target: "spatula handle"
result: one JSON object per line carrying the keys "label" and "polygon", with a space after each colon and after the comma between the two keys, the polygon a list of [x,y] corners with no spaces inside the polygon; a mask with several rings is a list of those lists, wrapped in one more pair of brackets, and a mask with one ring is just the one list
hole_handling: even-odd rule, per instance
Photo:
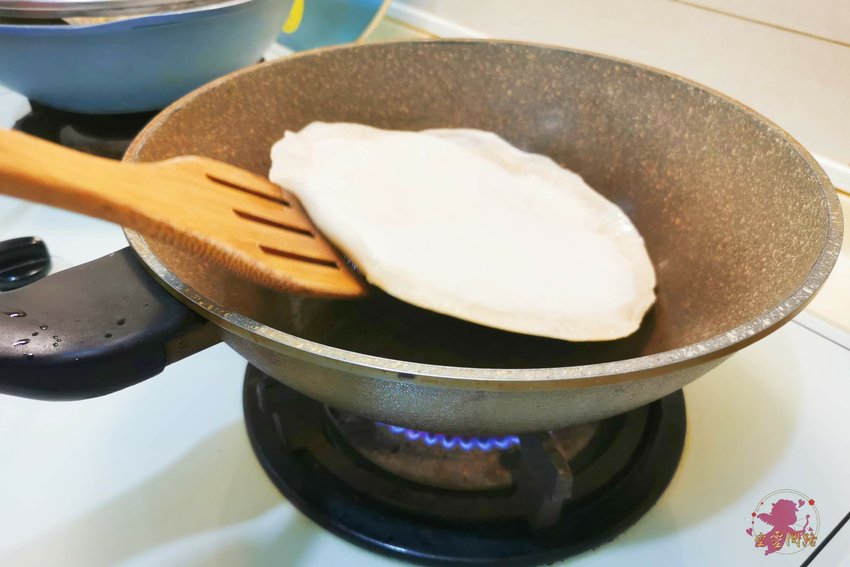
{"label": "spatula handle", "polygon": [[93,156],[63,147],[17,131],[0,130],[0,193],[80,213],[125,225],[143,232],[147,227],[148,218],[141,218],[134,203],[144,203],[144,193],[150,191],[153,166],[146,164],[129,164]]}

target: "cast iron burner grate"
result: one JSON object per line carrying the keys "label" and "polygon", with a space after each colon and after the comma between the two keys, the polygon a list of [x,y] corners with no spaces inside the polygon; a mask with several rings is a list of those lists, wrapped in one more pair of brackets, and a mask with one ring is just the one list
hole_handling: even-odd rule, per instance
{"label": "cast iron burner grate", "polygon": [[103,157],[120,160],[127,148],[138,133],[157,112],[149,112],[115,115],[90,115],[58,110],[30,101],[31,111],[15,123],[13,128],[38,137],[77,150]]}
{"label": "cast iron burner grate", "polygon": [[[553,562],[607,543],[639,519],[661,496],[677,468],[685,438],[685,407],[681,391],[642,408],[592,424],[549,433],[519,436],[521,446],[494,451],[472,450],[447,456],[450,465],[442,466],[433,451],[447,453],[438,443],[426,444],[399,435],[385,426],[325,407],[249,366],[244,384],[244,407],[249,438],[263,467],[286,498],[319,525],[364,548],[417,563],[464,565],[539,565]],[[482,466],[491,471],[488,479],[480,480]],[[465,477],[460,483],[446,482],[452,477]]]}

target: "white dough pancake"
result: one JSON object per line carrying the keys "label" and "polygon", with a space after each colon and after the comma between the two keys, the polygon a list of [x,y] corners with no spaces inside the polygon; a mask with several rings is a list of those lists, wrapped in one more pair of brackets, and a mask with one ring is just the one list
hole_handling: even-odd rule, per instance
{"label": "white dough pancake", "polygon": [[614,340],[634,333],[654,301],[655,273],[642,239],[633,224],[619,208],[589,187],[580,176],[557,165],[551,158],[521,151],[493,133],[468,129],[443,129],[414,132],[382,130],[358,124],[313,122],[298,133],[289,132],[273,146],[270,180],[296,194],[319,229],[359,267],[369,281],[392,295],[420,307],[503,330],[575,341]]}

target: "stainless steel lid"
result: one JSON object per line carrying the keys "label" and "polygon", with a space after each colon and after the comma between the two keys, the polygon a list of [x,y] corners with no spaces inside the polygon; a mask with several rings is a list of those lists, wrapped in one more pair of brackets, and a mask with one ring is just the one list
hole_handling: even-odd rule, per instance
{"label": "stainless steel lid", "polygon": [[12,18],[54,20],[71,17],[122,17],[143,14],[184,11],[226,4],[237,4],[247,0],[226,1],[220,0],[0,0],[0,17]]}

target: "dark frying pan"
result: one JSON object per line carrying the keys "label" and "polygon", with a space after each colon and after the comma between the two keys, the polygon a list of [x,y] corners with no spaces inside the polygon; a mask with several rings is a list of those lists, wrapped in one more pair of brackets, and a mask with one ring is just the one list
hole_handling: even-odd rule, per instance
{"label": "dark frying pan", "polygon": [[[0,296],[0,311],[25,310],[27,317],[0,317],[0,388],[8,393],[43,398],[72,398],[101,395],[155,375],[167,364],[221,339],[259,368],[312,398],[366,417],[431,430],[458,432],[521,432],[554,428],[624,412],[673,392],[719,364],[726,356],[777,329],[799,311],[822,285],[838,256],[842,229],[839,204],[829,181],[810,155],[780,129],[737,102],[678,77],[619,60],[558,48],[489,41],[434,41],[361,46],[317,51],[245,69],[201,88],[165,110],[137,137],[124,159],[143,162],[187,154],[206,155],[266,174],[270,145],[288,129],[298,129],[314,120],[359,122],[389,128],[475,127],[495,131],[523,149],[546,154],[582,174],[591,185],[621,206],[644,235],[658,275],[658,302],[635,336],[608,343],[569,343],[495,331],[414,308],[376,291],[365,301],[337,302],[273,294],[128,231],[131,248]],[[27,346],[9,346],[22,337],[32,339]],[[50,333],[31,336],[46,324]]]}

